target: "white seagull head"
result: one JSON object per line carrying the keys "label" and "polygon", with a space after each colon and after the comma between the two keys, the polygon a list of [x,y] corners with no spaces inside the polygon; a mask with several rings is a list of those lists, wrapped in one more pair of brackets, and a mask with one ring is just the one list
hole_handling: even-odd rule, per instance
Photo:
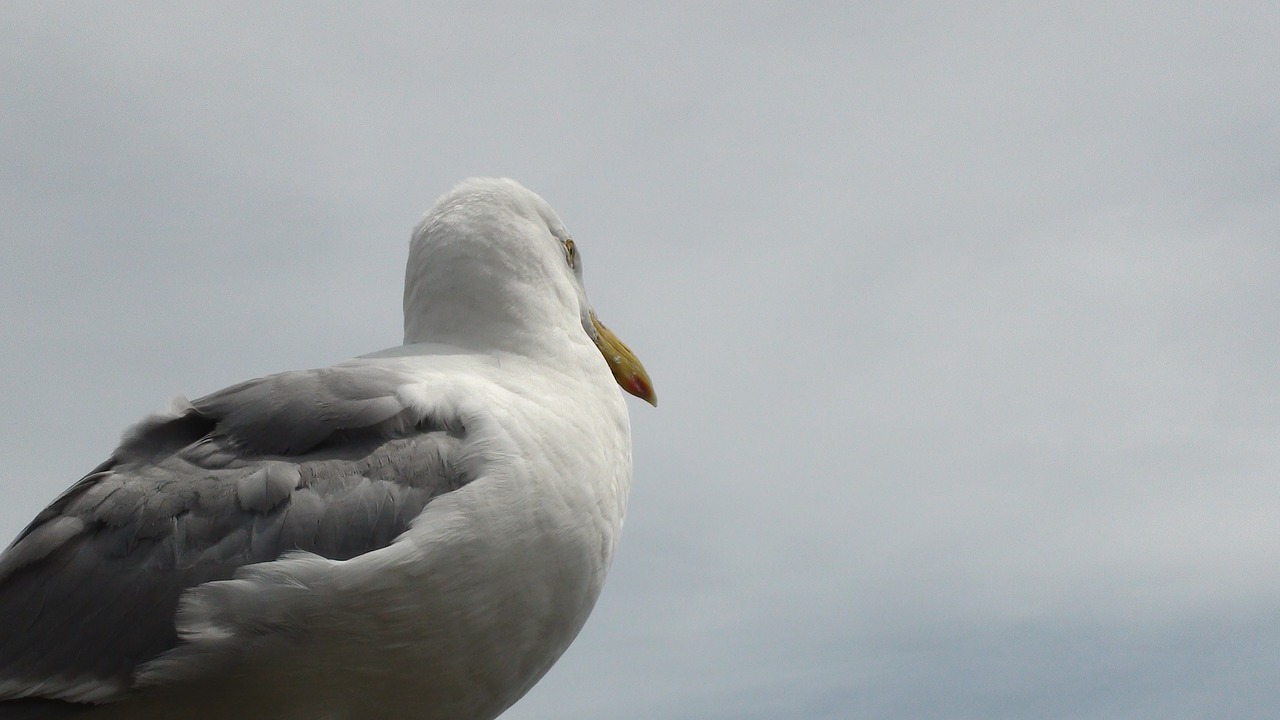
{"label": "white seagull head", "polygon": [[657,398],[645,369],[631,350],[598,320],[587,297],[582,278],[582,253],[553,209],[543,198],[509,178],[470,178],[441,197],[414,230],[406,273],[404,304],[405,343],[442,342],[480,350],[499,350],[528,354],[566,334],[585,334],[599,349],[619,385],[626,391],[654,405]]}

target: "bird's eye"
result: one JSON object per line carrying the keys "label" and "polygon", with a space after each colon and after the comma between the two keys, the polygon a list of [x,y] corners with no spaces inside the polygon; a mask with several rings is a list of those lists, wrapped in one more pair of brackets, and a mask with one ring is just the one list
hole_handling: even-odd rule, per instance
{"label": "bird's eye", "polygon": [[566,239],[564,243],[567,259],[567,261],[571,269],[576,269],[577,259],[577,254],[575,245],[573,239]]}

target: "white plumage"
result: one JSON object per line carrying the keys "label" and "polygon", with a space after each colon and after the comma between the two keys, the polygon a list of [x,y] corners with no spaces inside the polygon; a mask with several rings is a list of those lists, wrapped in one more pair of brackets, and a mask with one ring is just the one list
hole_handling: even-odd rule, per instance
{"label": "white plumage", "polygon": [[651,387],[638,360],[594,317],[581,282],[581,255],[546,202],[512,180],[467,180],[441,199],[416,230],[405,280],[405,345],[320,370],[285,373],[245,383],[152,416],[127,433],[115,455],[40,514],[0,560],[0,717],[349,719],[465,719],[495,717],[529,690],[574,639],[600,592],[623,518],[632,473],[628,414],[617,384],[653,403]]}

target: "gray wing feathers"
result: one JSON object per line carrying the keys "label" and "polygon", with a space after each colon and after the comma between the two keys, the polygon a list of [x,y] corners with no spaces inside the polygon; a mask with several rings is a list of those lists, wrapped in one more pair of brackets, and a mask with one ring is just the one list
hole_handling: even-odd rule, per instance
{"label": "gray wing feathers", "polygon": [[0,700],[29,695],[86,702],[116,698],[132,685],[137,668],[179,644],[174,618],[182,595],[194,585],[232,578],[242,566],[272,561],[295,549],[339,561],[387,546],[405,530],[431,499],[468,481],[457,465],[463,431],[449,419],[418,417],[395,397],[402,377],[378,367],[340,366],[331,369],[280,374],[234,386],[143,422],[128,433],[112,458],[67,491],[29,525],[0,560]]}
{"label": "gray wing feathers", "polygon": [[219,417],[219,431],[242,441],[246,447],[260,452],[292,454],[309,451],[343,430],[375,428],[397,430],[408,420],[406,409],[393,393],[400,378],[393,370],[362,365],[359,375],[342,366],[332,368],[284,374],[236,385],[196,401],[192,404],[199,412]]}

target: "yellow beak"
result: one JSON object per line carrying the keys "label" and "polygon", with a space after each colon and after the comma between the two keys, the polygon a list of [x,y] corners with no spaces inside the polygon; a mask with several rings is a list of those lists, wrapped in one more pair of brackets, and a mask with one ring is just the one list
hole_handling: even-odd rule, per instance
{"label": "yellow beak", "polygon": [[597,346],[608,363],[616,381],[624,390],[656,407],[656,397],[650,380],[642,364],[631,350],[611,331],[600,322],[593,311],[589,316],[597,335],[596,342]]}

